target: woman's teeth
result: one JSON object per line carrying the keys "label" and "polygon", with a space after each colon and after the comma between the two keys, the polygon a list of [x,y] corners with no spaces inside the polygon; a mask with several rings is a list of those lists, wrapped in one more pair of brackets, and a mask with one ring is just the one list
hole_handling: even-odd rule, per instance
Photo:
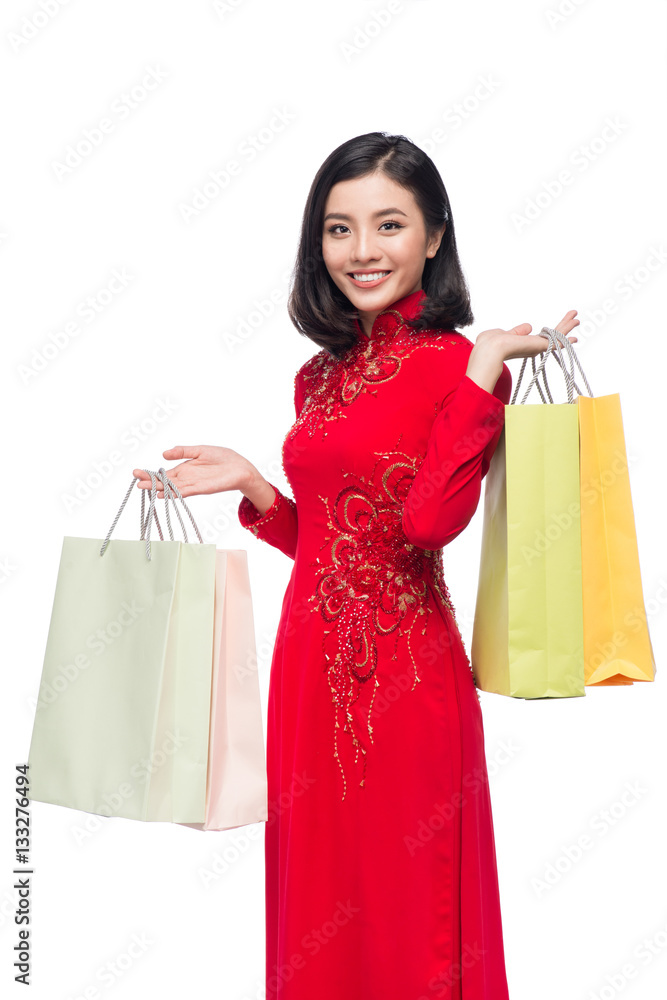
{"label": "woman's teeth", "polygon": [[382,272],[377,272],[370,274],[361,274],[353,273],[354,279],[360,281],[372,281],[377,280],[389,274],[389,271],[384,271]]}

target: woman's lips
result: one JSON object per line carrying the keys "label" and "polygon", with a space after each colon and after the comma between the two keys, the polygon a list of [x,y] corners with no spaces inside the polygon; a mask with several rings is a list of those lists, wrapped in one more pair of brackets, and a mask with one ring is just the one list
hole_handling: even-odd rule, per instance
{"label": "woman's lips", "polygon": [[[360,281],[354,278],[353,273],[348,273],[348,277],[355,286],[359,288],[373,288],[378,286],[390,277],[393,272],[389,271],[379,279],[372,281]],[[364,272],[356,272],[360,274]],[[368,272],[372,274],[376,272]]]}

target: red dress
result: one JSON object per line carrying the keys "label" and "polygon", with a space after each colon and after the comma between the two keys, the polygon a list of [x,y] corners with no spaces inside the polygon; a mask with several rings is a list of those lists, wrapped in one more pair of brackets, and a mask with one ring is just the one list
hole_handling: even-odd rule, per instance
{"label": "red dress", "polygon": [[271,668],[268,708],[267,753],[269,819],[265,828],[266,898],[266,997],[273,1000],[508,1000],[493,827],[479,696],[443,575],[441,549],[464,529],[478,506],[483,478],[500,435],[512,382],[506,364],[491,394],[464,375],[473,343],[461,334],[446,330],[413,331],[402,321],[418,314],[424,293],[418,289],[376,316],[370,339],[358,328],[359,339],[340,360],[321,350],[302,366],[295,376],[296,421],[283,442],[283,466],[295,500],[277,490],[273,504],[263,517],[245,496],[237,511],[242,525],[295,560],[284,597]]}

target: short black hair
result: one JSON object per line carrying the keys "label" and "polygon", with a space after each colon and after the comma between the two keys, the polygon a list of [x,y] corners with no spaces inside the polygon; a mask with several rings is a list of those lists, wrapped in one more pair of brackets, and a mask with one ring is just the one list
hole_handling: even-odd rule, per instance
{"label": "short black hair", "polygon": [[423,215],[428,236],[447,225],[435,257],[426,259],[422,279],[423,298],[420,315],[408,324],[415,329],[442,329],[450,331],[474,322],[468,287],[460,263],[456,244],[454,224],[448,196],[439,171],[429,156],[405,136],[371,131],[348,140],[333,150],[320,167],[312,183],[304,210],[299,243],[287,307],[290,318],[300,333],[331,354],[340,358],[359,338],[355,321],[359,313],[332,280],[325,265],[322,252],[322,230],[325,204],[331,188],[339,182],[367,175],[379,170],[412,193]]}

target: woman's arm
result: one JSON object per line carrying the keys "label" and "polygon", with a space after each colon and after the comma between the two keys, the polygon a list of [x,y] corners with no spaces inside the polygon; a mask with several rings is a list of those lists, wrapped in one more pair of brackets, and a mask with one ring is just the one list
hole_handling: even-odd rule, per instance
{"label": "woman's arm", "polygon": [[[242,491],[244,495],[239,505],[238,516],[241,525],[253,532],[256,537],[274,546],[291,558],[295,558],[298,535],[298,515],[295,501],[285,495],[275,486],[262,477],[258,470],[253,468]],[[294,383],[294,401],[296,416],[300,414],[303,403],[302,381],[298,371]]]}
{"label": "woman's arm", "polygon": [[[487,472],[504,424],[504,408],[511,396],[511,375],[504,361],[511,358],[533,357],[551,348],[544,335],[530,336],[531,324],[523,323],[509,330],[491,329],[479,334],[468,358],[468,366],[458,385],[445,396],[429,437],[426,455],[407,496],[402,519],[403,529],[409,541],[424,549],[438,549],[454,539],[468,524],[476,510],[481,492],[481,481]],[[575,344],[578,339],[569,332],[579,324],[575,310],[570,310],[555,328]]]}
{"label": "woman's arm", "polygon": [[[446,394],[432,428],[424,460],[415,477],[405,503],[402,518],[403,529],[409,541],[421,548],[432,550],[443,547],[455,538],[468,524],[477,508],[481,491],[481,482],[487,471],[504,424],[504,407],[511,395],[511,374],[504,362],[494,384],[486,367],[478,368],[477,357],[473,360],[471,351],[468,368],[458,384]],[[471,377],[478,374],[492,388],[486,389]]]}

